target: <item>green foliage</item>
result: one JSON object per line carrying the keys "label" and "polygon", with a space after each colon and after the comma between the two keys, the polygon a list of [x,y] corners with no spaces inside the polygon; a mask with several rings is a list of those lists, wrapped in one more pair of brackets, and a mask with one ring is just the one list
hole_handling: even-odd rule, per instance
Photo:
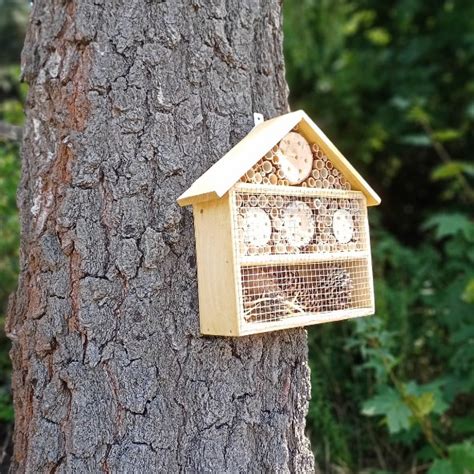
{"label": "green foliage", "polygon": [[[286,0],[285,5],[285,54],[293,108],[305,108],[382,196],[382,206],[371,213],[374,270],[377,316],[310,329],[310,348],[314,401],[310,407],[309,428],[317,458],[326,473],[331,465],[348,466],[353,472],[406,472],[416,466],[432,464],[430,472],[474,472],[469,462],[474,436],[474,332],[472,318],[474,311],[474,227],[472,210],[474,203],[474,22],[474,3],[465,0],[440,2],[415,0],[380,2],[374,0]],[[321,440],[330,432],[329,449]]]}
{"label": "green foliage", "polygon": [[[16,192],[19,181],[20,171],[19,149],[17,145],[0,141],[0,423],[11,423],[13,419],[13,411],[10,392],[10,360],[8,354],[10,344],[3,330],[8,296],[15,289],[18,270],[19,228],[18,215],[16,207]],[[26,86],[19,83],[20,70],[19,65],[19,53],[21,49],[29,7],[27,2],[20,0],[0,0],[0,44],[2,44],[2,54],[0,60],[0,120],[13,124],[21,125],[23,121],[23,109],[22,104],[26,96]],[[6,432],[0,428],[0,433]],[[0,438],[0,445],[4,442]]]}
{"label": "green foliage", "polygon": [[428,472],[430,474],[469,474],[474,472],[474,445],[470,442],[466,442],[461,444],[455,444],[449,447],[449,454],[447,459],[436,459]]}
{"label": "green foliage", "polygon": [[0,65],[8,65],[18,63],[20,53],[25,33],[25,26],[29,11],[28,1],[22,0],[0,0],[0,43],[2,46],[2,54],[0,57]]}

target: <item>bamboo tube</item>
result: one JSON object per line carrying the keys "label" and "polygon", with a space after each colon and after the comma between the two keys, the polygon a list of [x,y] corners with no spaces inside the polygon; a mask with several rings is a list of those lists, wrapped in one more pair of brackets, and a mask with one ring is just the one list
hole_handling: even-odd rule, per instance
{"label": "bamboo tube", "polygon": [[275,246],[275,253],[281,254],[286,252],[286,247],[285,245],[281,243],[277,243]]}
{"label": "bamboo tube", "polygon": [[329,175],[327,179],[328,179],[329,184],[332,186],[335,184],[335,180],[334,176],[330,175]]}
{"label": "bamboo tube", "polygon": [[313,169],[311,174],[314,179],[319,179],[320,177],[320,173],[318,169]]}
{"label": "bamboo tube", "polygon": [[333,169],[333,165],[331,161],[328,160],[326,164],[326,166],[328,170],[332,170]]}
{"label": "bamboo tube", "polygon": [[336,168],[333,168],[331,172],[334,177],[339,178],[340,178],[341,174]]}
{"label": "bamboo tube", "polygon": [[270,207],[274,207],[275,205],[275,196],[273,195],[269,195],[268,198],[268,206]]}
{"label": "bamboo tube", "polygon": [[275,202],[275,206],[279,209],[281,209],[283,207],[284,201],[282,196],[276,196]]}
{"label": "bamboo tube", "polygon": [[267,160],[271,160],[273,155],[272,151],[271,150],[266,153],[264,158]]}
{"label": "bamboo tube", "polygon": [[313,203],[313,207],[316,209],[320,209],[320,208],[322,204],[321,200],[318,198],[314,198]]}
{"label": "bamboo tube", "polygon": [[308,183],[306,182],[302,182],[301,185],[301,187],[307,188],[308,187]]}
{"label": "bamboo tube", "polygon": [[264,161],[263,166],[262,164],[263,171],[267,174],[269,174],[272,170],[272,164],[268,161]]}
{"label": "bamboo tube", "polygon": [[328,161],[329,160],[327,156],[323,154],[322,159],[324,163],[327,163]]}
{"label": "bamboo tube", "polygon": [[338,180],[334,183],[334,188],[340,190],[342,188],[341,185]]}
{"label": "bamboo tube", "polygon": [[273,173],[271,173],[268,178],[271,185],[276,185],[278,181],[277,175]]}
{"label": "bamboo tube", "polygon": [[264,209],[268,207],[268,199],[266,195],[265,194],[261,194],[258,198],[258,207]]}
{"label": "bamboo tube", "polygon": [[319,148],[318,151],[317,150],[316,155],[318,159],[322,159],[323,158],[323,154],[321,150]]}
{"label": "bamboo tube", "polygon": [[273,150],[271,150],[273,154],[276,154],[277,153],[279,149],[278,145],[276,145],[271,149]]}
{"label": "bamboo tube", "polygon": [[307,180],[308,186],[312,188],[314,188],[316,183],[315,179],[313,177],[309,177]]}
{"label": "bamboo tube", "polygon": [[260,173],[256,174],[255,173],[254,180],[253,178],[254,183],[259,184],[261,184],[262,180],[262,177]]}
{"label": "bamboo tube", "polygon": [[318,159],[317,161],[316,159],[316,169],[321,170],[324,168],[324,164],[322,160]]}
{"label": "bamboo tube", "polygon": [[346,181],[346,180],[342,175],[339,180],[341,185],[344,189]]}
{"label": "bamboo tube", "polygon": [[258,252],[258,248],[254,245],[249,245],[247,251],[248,255],[256,255]]}
{"label": "bamboo tube", "polygon": [[246,174],[246,178],[249,180],[252,180],[255,174],[255,173],[253,169],[249,169]]}
{"label": "bamboo tube", "polygon": [[274,154],[272,156],[272,162],[274,165],[278,165],[280,161],[280,159],[278,155]]}
{"label": "bamboo tube", "polygon": [[279,212],[277,208],[275,207],[271,207],[270,210],[270,216],[271,216],[273,220],[277,218],[278,218]]}
{"label": "bamboo tube", "polygon": [[248,201],[250,206],[255,207],[258,205],[258,197],[254,195],[250,195],[252,196],[249,196]]}
{"label": "bamboo tube", "polygon": [[324,179],[328,177],[328,170],[326,168],[322,168],[320,171],[320,177]]}
{"label": "bamboo tube", "polygon": [[347,180],[345,184],[345,189],[347,190],[351,190],[351,185]]}
{"label": "bamboo tube", "polygon": [[315,187],[318,188],[322,188],[322,181],[323,180],[317,179],[315,181]]}
{"label": "bamboo tube", "polygon": [[282,185],[287,186],[289,185],[289,181],[286,179],[282,179],[281,182],[282,180]]}
{"label": "bamboo tube", "polygon": [[322,183],[322,187],[325,189],[329,188],[329,183],[327,179],[323,179]]}
{"label": "bamboo tube", "polygon": [[280,169],[278,169],[277,172],[277,176],[279,179],[280,180],[284,179],[284,175],[285,176],[283,171]]}
{"label": "bamboo tube", "polygon": [[320,149],[318,144],[314,143],[311,147],[311,148],[313,152],[313,153],[317,153],[319,150]]}

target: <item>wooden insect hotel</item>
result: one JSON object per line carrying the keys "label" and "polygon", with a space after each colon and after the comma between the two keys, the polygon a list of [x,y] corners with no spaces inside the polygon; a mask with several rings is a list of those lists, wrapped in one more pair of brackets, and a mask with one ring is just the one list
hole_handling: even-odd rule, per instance
{"label": "wooden insect hotel", "polygon": [[195,227],[201,333],[210,335],[238,336],[370,315],[375,311],[367,207],[380,204],[380,198],[304,111],[297,111],[261,123],[195,182],[177,199],[180,206],[193,205]]}

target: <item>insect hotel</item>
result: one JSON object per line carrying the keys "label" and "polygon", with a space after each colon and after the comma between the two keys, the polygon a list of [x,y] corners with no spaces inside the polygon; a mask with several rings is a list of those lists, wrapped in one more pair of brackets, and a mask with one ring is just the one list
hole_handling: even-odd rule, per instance
{"label": "insect hotel", "polygon": [[370,315],[375,311],[367,207],[380,204],[380,198],[304,111],[297,111],[260,123],[239,143],[197,180],[177,199],[180,206],[193,205],[195,227],[201,333],[210,335],[239,336]]}

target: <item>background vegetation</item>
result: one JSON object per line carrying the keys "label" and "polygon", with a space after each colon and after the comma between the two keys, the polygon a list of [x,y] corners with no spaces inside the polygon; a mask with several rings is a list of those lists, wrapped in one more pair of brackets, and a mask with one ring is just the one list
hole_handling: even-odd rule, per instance
{"label": "background vegetation", "polygon": [[[307,110],[382,196],[382,206],[370,211],[376,283],[377,315],[371,318],[319,326],[309,330],[313,394],[307,426],[322,472],[463,474],[474,472],[474,231],[473,213],[474,195],[474,9],[473,1],[396,0],[285,0],[285,51],[292,107]],[[12,143],[0,142],[0,323],[2,327],[8,294],[14,289],[18,262],[18,223],[15,205],[15,192],[19,177],[18,147]],[[0,120],[20,125],[25,91],[18,82],[19,58],[27,10],[26,2],[19,0],[0,0]],[[13,417],[9,393],[8,341],[0,331],[0,451]]]}
{"label": "background vegetation", "polygon": [[370,211],[376,283],[377,317],[315,327],[310,330],[313,397],[308,423],[313,445],[323,472],[387,472],[474,473],[474,321],[474,227],[472,210],[474,202],[474,3],[470,1],[390,0],[382,2],[374,0],[286,0],[285,7],[286,60],[293,108],[305,108],[382,196],[382,206]]}

